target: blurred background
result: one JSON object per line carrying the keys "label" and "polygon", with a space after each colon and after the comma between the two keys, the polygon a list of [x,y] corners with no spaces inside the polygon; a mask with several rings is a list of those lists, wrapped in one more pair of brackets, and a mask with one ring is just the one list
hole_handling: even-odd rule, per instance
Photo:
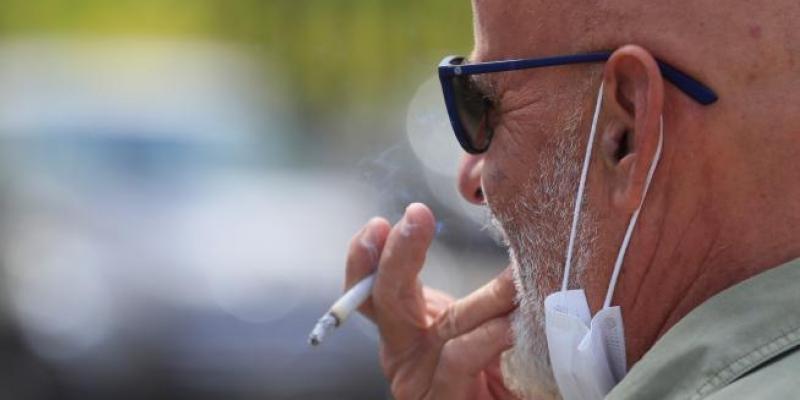
{"label": "blurred background", "polygon": [[443,55],[468,53],[473,43],[469,1],[317,0],[35,0],[1,0],[0,15],[0,349],[3,399],[371,399],[390,398],[378,364],[376,328],[358,315],[316,349],[305,344],[310,329],[341,291],[347,242],[370,216],[383,215],[395,222],[410,201],[429,203],[438,219],[438,234],[423,271],[423,281],[459,296],[471,291],[505,267],[505,254],[487,234],[485,212],[460,200],[454,183],[459,150],[449,127],[434,72]]}

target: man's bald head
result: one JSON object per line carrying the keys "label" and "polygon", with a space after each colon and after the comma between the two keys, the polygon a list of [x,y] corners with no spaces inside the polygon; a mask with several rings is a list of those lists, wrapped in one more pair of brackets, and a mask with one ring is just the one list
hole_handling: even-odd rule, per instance
{"label": "man's bald head", "polygon": [[[790,95],[800,92],[800,79],[788,79],[800,76],[800,30],[796,29],[800,16],[800,2],[792,0],[779,0],[767,2],[737,1],[720,3],[712,0],[657,1],[653,0],[619,0],[556,1],[542,0],[474,0],[475,20],[475,46],[473,58],[480,61],[565,54],[616,48],[629,43],[640,45],[713,87],[726,103],[750,102],[747,96],[756,96],[757,105],[770,110],[776,99],[761,96],[761,92],[773,91]],[[748,88],[754,88],[756,93],[742,93]]]}

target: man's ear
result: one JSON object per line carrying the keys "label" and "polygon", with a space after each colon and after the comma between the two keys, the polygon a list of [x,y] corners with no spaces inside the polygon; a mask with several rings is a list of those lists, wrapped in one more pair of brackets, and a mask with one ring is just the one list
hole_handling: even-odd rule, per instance
{"label": "man's ear", "polygon": [[663,79],[656,60],[647,50],[635,45],[627,45],[616,50],[609,59],[604,68],[603,124],[599,131],[601,146],[601,156],[605,165],[609,168],[611,204],[622,211],[633,212],[638,206],[642,198],[647,174],[654,157],[659,140],[661,119],[663,104]]}

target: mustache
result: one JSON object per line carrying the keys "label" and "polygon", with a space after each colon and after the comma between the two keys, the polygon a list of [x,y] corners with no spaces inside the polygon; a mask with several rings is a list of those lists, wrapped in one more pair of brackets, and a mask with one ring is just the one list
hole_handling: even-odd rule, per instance
{"label": "mustache", "polygon": [[491,209],[488,205],[484,207],[484,215],[481,231],[486,233],[497,245],[504,248],[508,248],[511,246],[509,238],[504,228],[502,223],[495,213]]}

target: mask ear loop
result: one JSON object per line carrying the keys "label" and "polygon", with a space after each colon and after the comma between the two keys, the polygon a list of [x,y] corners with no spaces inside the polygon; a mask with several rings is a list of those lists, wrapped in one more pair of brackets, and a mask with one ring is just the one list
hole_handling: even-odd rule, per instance
{"label": "mask ear loop", "polygon": [[567,291],[574,248],[574,244],[577,233],[577,225],[579,221],[584,192],[588,174],[588,170],[591,158],[594,141],[603,95],[603,82],[601,82],[600,88],[598,94],[593,118],[580,179],[575,200],[572,223],[564,268],[564,274],[561,291],[563,292]]}
{"label": "mask ear loop", "polygon": [[644,190],[642,197],[638,206],[631,218],[616,260],[603,307],[604,309],[610,307],[611,302],[617,281],[628,245],[634,229],[637,223],[639,215],[646,197],[662,152],[663,138],[663,115],[659,119],[660,126],[659,139],[655,154],[646,178]]}

